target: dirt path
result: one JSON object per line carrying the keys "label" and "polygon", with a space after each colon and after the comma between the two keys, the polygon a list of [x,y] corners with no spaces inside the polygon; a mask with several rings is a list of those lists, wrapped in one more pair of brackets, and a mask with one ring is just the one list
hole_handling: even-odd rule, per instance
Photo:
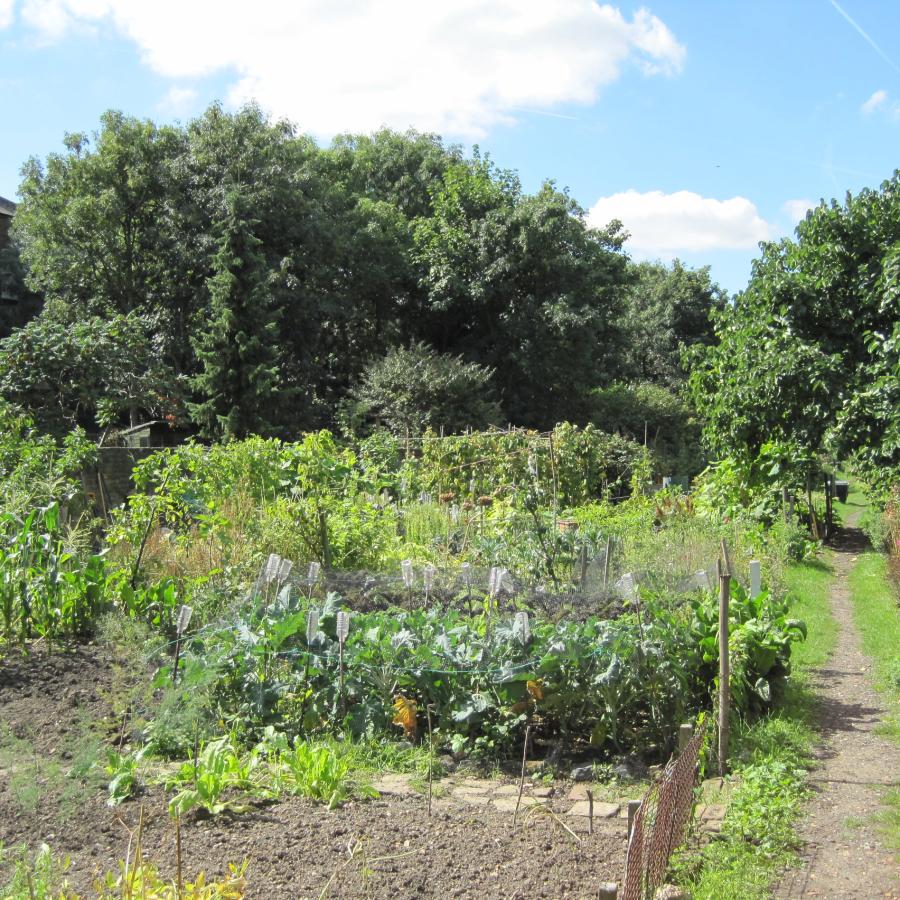
{"label": "dirt path", "polygon": [[880,809],[879,795],[900,780],[900,751],[891,743],[874,732],[885,711],[871,683],[871,662],[862,652],[859,634],[854,623],[847,577],[858,555],[867,545],[859,529],[846,529],[834,552],[835,579],[830,607],[839,627],[837,646],[827,666],[815,671],[813,684],[820,702],[820,725],[825,742],[816,753],[820,766],[812,773],[810,781],[817,794],[810,803],[799,831],[804,842],[803,867],[787,872],[775,892],[777,898],[821,897],[832,898],[900,898],[900,874],[889,850],[882,843],[873,817]]}

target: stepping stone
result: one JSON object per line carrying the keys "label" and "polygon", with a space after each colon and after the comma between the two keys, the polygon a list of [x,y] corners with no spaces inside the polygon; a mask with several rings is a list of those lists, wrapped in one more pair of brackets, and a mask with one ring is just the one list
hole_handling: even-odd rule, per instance
{"label": "stepping stone", "polygon": [[452,799],[472,805],[482,805],[489,802],[489,798],[486,791],[471,791],[456,789],[450,795]]}
{"label": "stepping stone", "polygon": [[[616,817],[620,810],[619,804],[599,802],[595,801],[593,805],[593,813],[595,819],[601,818],[606,819]],[[583,800],[575,803],[568,811],[566,815],[570,816],[589,817],[590,813],[588,800]]]}
{"label": "stepping stone", "polygon": [[519,789],[517,785],[501,785],[493,791],[494,796],[517,796]]}
{"label": "stepping stone", "polygon": [[552,796],[554,791],[553,787],[543,786],[535,787],[530,791],[532,795],[539,798],[548,798]]}
{"label": "stepping stone", "polygon": [[595,797],[603,791],[603,786],[592,783],[581,783],[576,785],[568,792],[567,799],[575,801],[586,800],[588,790],[592,791]]}
{"label": "stepping stone", "polygon": [[381,794],[399,796],[409,796],[419,793],[411,786],[409,777],[402,775],[387,775],[374,783],[373,787]]}
{"label": "stepping stone", "polygon": [[486,779],[464,779],[458,783],[457,789],[478,790],[485,792],[497,786],[497,782]]}
{"label": "stepping stone", "polygon": [[[515,812],[517,805],[517,797],[500,797],[492,801],[492,805],[501,812]],[[543,801],[530,796],[524,795],[521,801],[520,810],[537,805],[542,805]]]}
{"label": "stepping stone", "polygon": [[726,811],[726,805],[714,804],[701,807],[698,814],[698,818],[702,821],[720,821],[724,818]]}

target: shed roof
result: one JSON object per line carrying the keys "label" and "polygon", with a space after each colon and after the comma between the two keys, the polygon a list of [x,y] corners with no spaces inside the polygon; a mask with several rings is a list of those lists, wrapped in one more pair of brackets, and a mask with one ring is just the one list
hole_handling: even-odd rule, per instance
{"label": "shed roof", "polygon": [[11,217],[14,215],[16,208],[16,204],[13,202],[1,196],[0,197],[0,215]]}

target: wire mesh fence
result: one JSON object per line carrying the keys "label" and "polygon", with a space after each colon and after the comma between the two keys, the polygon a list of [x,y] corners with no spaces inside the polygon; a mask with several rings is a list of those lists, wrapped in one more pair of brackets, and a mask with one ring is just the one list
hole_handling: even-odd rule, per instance
{"label": "wire mesh fence", "polygon": [[650,900],[663,883],[671,854],[685,839],[691,816],[694,794],[699,772],[699,758],[706,731],[701,728],[688,742],[678,757],[670,761],[662,775],[647,791],[634,818],[628,846],[622,900]]}

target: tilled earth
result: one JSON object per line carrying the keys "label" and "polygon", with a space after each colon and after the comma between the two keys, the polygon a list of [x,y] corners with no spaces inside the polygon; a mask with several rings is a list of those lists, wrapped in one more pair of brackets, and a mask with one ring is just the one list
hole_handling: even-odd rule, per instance
{"label": "tilled earth", "polygon": [[[379,799],[349,802],[333,812],[300,798],[258,806],[243,814],[206,819],[188,816],[182,822],[183,869],[188,880],[202,870],[210,877],[226,873],[228,863],[247,863],[248,897],[275,898],[363,897],[380,898],[586,898],[596,896],[599,883],[621,879],[626,845],[626,821],[619,815],[597,820],[590,835],[586,818],[572,816],[571,785],[561,785],[522,805],[516,825],[512,824],[516,791],[507,784],[453,780],[438,784],[430,817],[425,796],[408,789],[401,779],[387,779],[387,790]],[[49,844],[56,853],[71,857],[68,878],[72,889],[93,897],[93,882],[101,873],[115,870],[143,810],[142,853],[170,879],[175,873],[175,833],[163,788],[151,785],[143,795],[113,810],[106,806],[105,777],[84,770],[85,745],[115,742],[122,723],[113,719],[108,702],[115,671],[111,658],[93,644],[48,653],[37,647],[28,658],[14,654],[0,661],[0,840],[5,846]]]}

